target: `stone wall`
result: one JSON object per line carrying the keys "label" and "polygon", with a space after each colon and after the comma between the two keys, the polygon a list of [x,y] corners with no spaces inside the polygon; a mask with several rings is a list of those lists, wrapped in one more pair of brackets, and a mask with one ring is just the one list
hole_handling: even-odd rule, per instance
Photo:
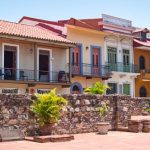
{"label": "stone wall", "polygon": [[[92,132],[97,131],[97,124],[101,119],[98,114],[98,109],[101,104],[105,102],[109,105],[109,114],[105,117],[105,121],[109,121],[111,125],[111,129],[115,130],[118,125],[127,126],[128,119],[133,115],[141,115],[144,109],[150,106],[150,98],[132,98],[129,96],[125,96],[111,95],[107,96],[95,95],[90,95],[84,94],[82,95],[63,95],[69,102],[67,109],[68,111],[64,114],[62,116],[57,126],[55,126],[53,130],[53,134],[71,133],[75,133]],[[34,116],[30,110],[30,106],[32,103],[31,97],[27,95],[0,95],[0,128],[20,128],[24,132],[30,134],[38,134],[38,125]]]}

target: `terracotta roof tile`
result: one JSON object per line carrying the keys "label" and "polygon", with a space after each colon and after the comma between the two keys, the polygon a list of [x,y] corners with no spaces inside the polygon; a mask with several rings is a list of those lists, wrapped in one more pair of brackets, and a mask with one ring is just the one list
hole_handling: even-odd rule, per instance
{"label": "terracotta roof tile", "polygon": [[62,37],[57,35],[53,33],[48,30],[44,30],[41,28],[37,26],[21,25],[23,24],[16,23],[5,21],[0,20],[0,34],[16,36],[27,38],[31,38],[36,39],[49,41],[56,42],[72,44],[76,44],[75,43]]}

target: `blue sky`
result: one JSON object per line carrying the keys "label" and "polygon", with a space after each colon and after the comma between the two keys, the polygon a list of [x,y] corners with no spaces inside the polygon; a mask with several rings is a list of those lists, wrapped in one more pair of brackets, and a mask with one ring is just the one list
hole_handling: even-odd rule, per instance
{"label": "blue sky", "polygon": [[1,6],[0,11],[0,19],[2,20],[15,21],[15,22],[19,20],[22,16],[27,16],[50,20],[67,19],[71,17],[78,18],[94,18],[101,17],[101,14],[104,13],[127,19],[132,20],[134,26],[145,27],[149,27],[150,29],[150,0],[1,0],[0,3]]}

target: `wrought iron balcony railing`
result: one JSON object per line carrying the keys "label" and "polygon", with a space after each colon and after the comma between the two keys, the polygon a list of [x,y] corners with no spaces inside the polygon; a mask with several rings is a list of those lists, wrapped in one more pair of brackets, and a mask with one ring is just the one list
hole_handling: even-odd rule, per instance
{"label": "wrought iron balcony railing", "polygon": [[119,62],[114,63],[110,63],[106,62],[106,65],[109,66],[110,71],[123,72],[135,73],[139,73],[139,66],[138,65],[130,64],[127,65],[123,63]]}
{"label": "wrought iron balcony railing", "polygon": [[105,65],[95,65],[83,63],[79,64],[72,64],[71,67],[71,74],[74,75],[88,76],[93,77],[103,77],[107,78],[110,77],[110,73],[109,66]]}
{"label": "wrought iron balcony railing", "polygon": [[0,80],[10,80],[25,81],[29,81],[42,82],[59,83],[63,83],[61,82],[65,83],[70,82],[69,75],[64,71],[55,72],[53,71],[34,70],[23,69],[7,68],[0,68]]}

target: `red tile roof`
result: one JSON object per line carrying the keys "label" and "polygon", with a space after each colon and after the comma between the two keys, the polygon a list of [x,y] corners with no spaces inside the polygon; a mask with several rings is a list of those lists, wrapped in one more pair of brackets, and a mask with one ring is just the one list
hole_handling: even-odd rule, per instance
{"label": "red tile roof", "polygon": [[72,42],[71,41],[57,35],[46,29],[40,28],[42,27],[34,26],[24,25],[17,23],[16,23],[5,21],[0,20],[0,34],[7,35],[16,36],[26,38],[31,38],[40,40],[44,40],[49,41],[63,43],[70,44],[74,44],[76,43]]}
{"label": "red tile roof", "polygon": [[145,41],[141,41],[137,39],[133,39],[135,40],[132,42],[134,42],[134,46],[137,47],[143,46],[148,47],[150,47],[150,41],[149,40]]}

